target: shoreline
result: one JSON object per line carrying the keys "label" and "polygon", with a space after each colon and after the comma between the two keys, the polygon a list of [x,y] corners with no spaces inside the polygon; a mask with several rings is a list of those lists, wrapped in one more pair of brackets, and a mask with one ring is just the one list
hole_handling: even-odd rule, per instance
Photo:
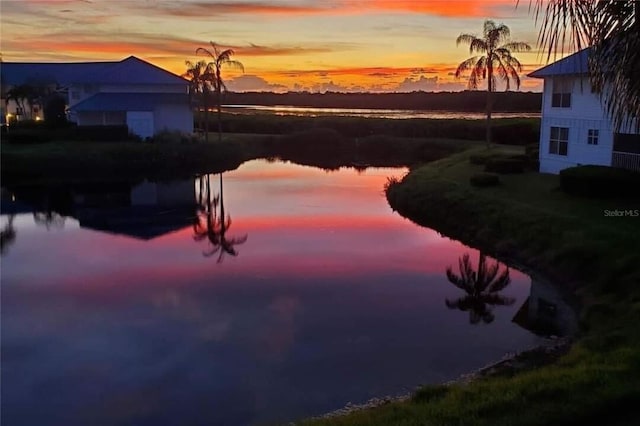
{"label": "shoreline", "polygon": [[[458,378],[440,383],[416,386],[413,391],[398,395],[389,395],[372,398],[363,403],[355,404],[349,402],[343,407],[318,416],[312,417],[306,420],[325,420],[340,417],[364,410],[373,409],[393,403],[408,402],[425,386],[443,386],[468,385],[473,382],[485,378],[505,374],[515,374],[552,363],[561,356],[569,352],[574,341],[573,337],[569,336],[563,337],[550,336],[544,343],[516,352],[505,353],[501,359],[467,373],[462,374]],[[543,360],[541,364],[540,356]]]}

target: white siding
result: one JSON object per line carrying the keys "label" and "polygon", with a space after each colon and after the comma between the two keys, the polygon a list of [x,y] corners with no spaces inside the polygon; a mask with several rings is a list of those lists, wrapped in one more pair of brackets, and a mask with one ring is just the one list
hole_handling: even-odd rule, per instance
{"label": "white siding", "polygon": [[76,114],[77,123],[79,126],[102,125],[126,125],[126,116],[124,112],[90,112],[86,111],[84,112],[80,112]]}
{"label": "white siding", "polygon": [[[560,108],[552,107],[553,78],[545,78],[544,84],[542,116],[540,138],[540,172],[547,173],[556,173],[565,168],[583,164],[611,165],[611,155],[613,144],[613,130],[600,101],[599,95],[591,92],[591,87],[588,79],[575,77],[572,82],[571,108]],[[549,153],[550,127],[564,127],[569,128],[569,135],[568,148],[566,156]],[[599,130],[598,145],[588,145],[588,133],[589,129]]]}
{"label": "white siding", "polygon": [[[584,120],[572,118],[543,117],[541,123],[540,146],[540,172],[547,173],[556,173],[565,168],[585,164],[610,165],[613,142],[613,133],[609,120]],[[569,128],[569,134],[567,156],[549,153],[550,127],[562,127]],[[588,145],[588,129],[599,130],[598,145]]]}
{"label": "white siding", "polygon": [[181,132],[190,134],[193,133],[193,112],[188,104],[160,104],[155,107],[154,112],[154,125],[155,123],[154,132],[155,134],[164,130],[176,130]]}
{"label": "white siding", "polygon": [[154,135],[154,115],[152,112],[144,111],[127,111],[126,116],[126,123],[129,129],[129,132],[139,136],[143,139]]}

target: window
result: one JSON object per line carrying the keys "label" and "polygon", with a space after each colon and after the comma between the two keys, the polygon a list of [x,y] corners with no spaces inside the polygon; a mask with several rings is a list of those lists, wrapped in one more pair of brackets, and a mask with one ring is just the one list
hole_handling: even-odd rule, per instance
{"label": "window", "polygon": [[571,96],[573,81],[569,79],[553,79],[552,107],[563,108],[571,108]]}
{"label": "window", "polygon": [[569,128],[559,127],[551,127],[550,132],[549,153],[552,154],[567,156],[568,146]]}
{"label": "window", "polygon": [[589,145],[598,145],[599,134],[599,130],[597,129],[589,129],[588,132],[588,139],[587,141]]}

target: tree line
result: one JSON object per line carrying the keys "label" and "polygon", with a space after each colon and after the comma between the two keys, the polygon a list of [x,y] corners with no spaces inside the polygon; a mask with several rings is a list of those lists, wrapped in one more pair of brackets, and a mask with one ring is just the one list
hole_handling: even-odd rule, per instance
{"label": "tree line", "polygon": [[[302,107],[329,108],[347,108],[429,110],[475,112],[484,112],[486,105],[486,96],[484,92],[473,90],[458,92],[422,92],[400,93],[342,93],[332,92],[320,93],[298,92],[279,93],[263,92],[229,92],[225,94],[223,102],[228,105],[258,105],[271,106],[282,105]],[[542,93],[528,92],[500,92],[494,94],[495,103],[494,112],[540,112]]]}

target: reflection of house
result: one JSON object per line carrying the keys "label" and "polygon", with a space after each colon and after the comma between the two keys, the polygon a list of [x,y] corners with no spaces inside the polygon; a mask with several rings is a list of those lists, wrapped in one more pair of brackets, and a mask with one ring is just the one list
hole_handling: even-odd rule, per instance
{"label": "reflection of house", "polygon": [[574,334],[578,328],[577,316],[575,311],[551,284],[538,280],[532,279],[529,296],[513,318],[513,322],[528,330],[541,335],[548,335],[564,336]]}
{"label": "reflection of house", "polygon": [[529,74],[530,77],[543,78],[544,84],[540,138],[540,172],[556,173],[565,168],[583,164],[603,165],[640,170],[640,135],[633,131],[631,126],[623,132],[619,133],[615,131],[611,121],[607,115],[599,94],[592,90],[588,75],[588,48]]}
{"label": "reflection of house", "polygon": [[[193,132],[193,115],[188,96],[188,81],[163,69],[135,57],[131,56],[121,61],[114,62],[60,63],[19,63],[3,62],[1,66],[3,98],[11,87],[22,87],[27,86],[31,88],[31,101],[26,100],[31,106],[47,93],[59,93],[65,97],[69,111],[69,119],[81,126],[92,125],[127,125],[130,131],[142,137],[149,137],[163,130],[176,130],[189,133]],[[15,100],[7,103],[7,116],[14,115],[20,118],[42,118],[40,111],[31,116]],[[1,103],[4,107],[5,101],[4,97]]]}
{"label": "reflection of house", "polygon": [[79,221],[81,227],[119,234],[145,240],[149,240],[191,225],[194,217],[195,197],[195,187],[193,179],[163,183],[144,182],[134,186],[127,185],[113,186],[108,189],[102,187],[93,189],[74,190],[74,215]]}

